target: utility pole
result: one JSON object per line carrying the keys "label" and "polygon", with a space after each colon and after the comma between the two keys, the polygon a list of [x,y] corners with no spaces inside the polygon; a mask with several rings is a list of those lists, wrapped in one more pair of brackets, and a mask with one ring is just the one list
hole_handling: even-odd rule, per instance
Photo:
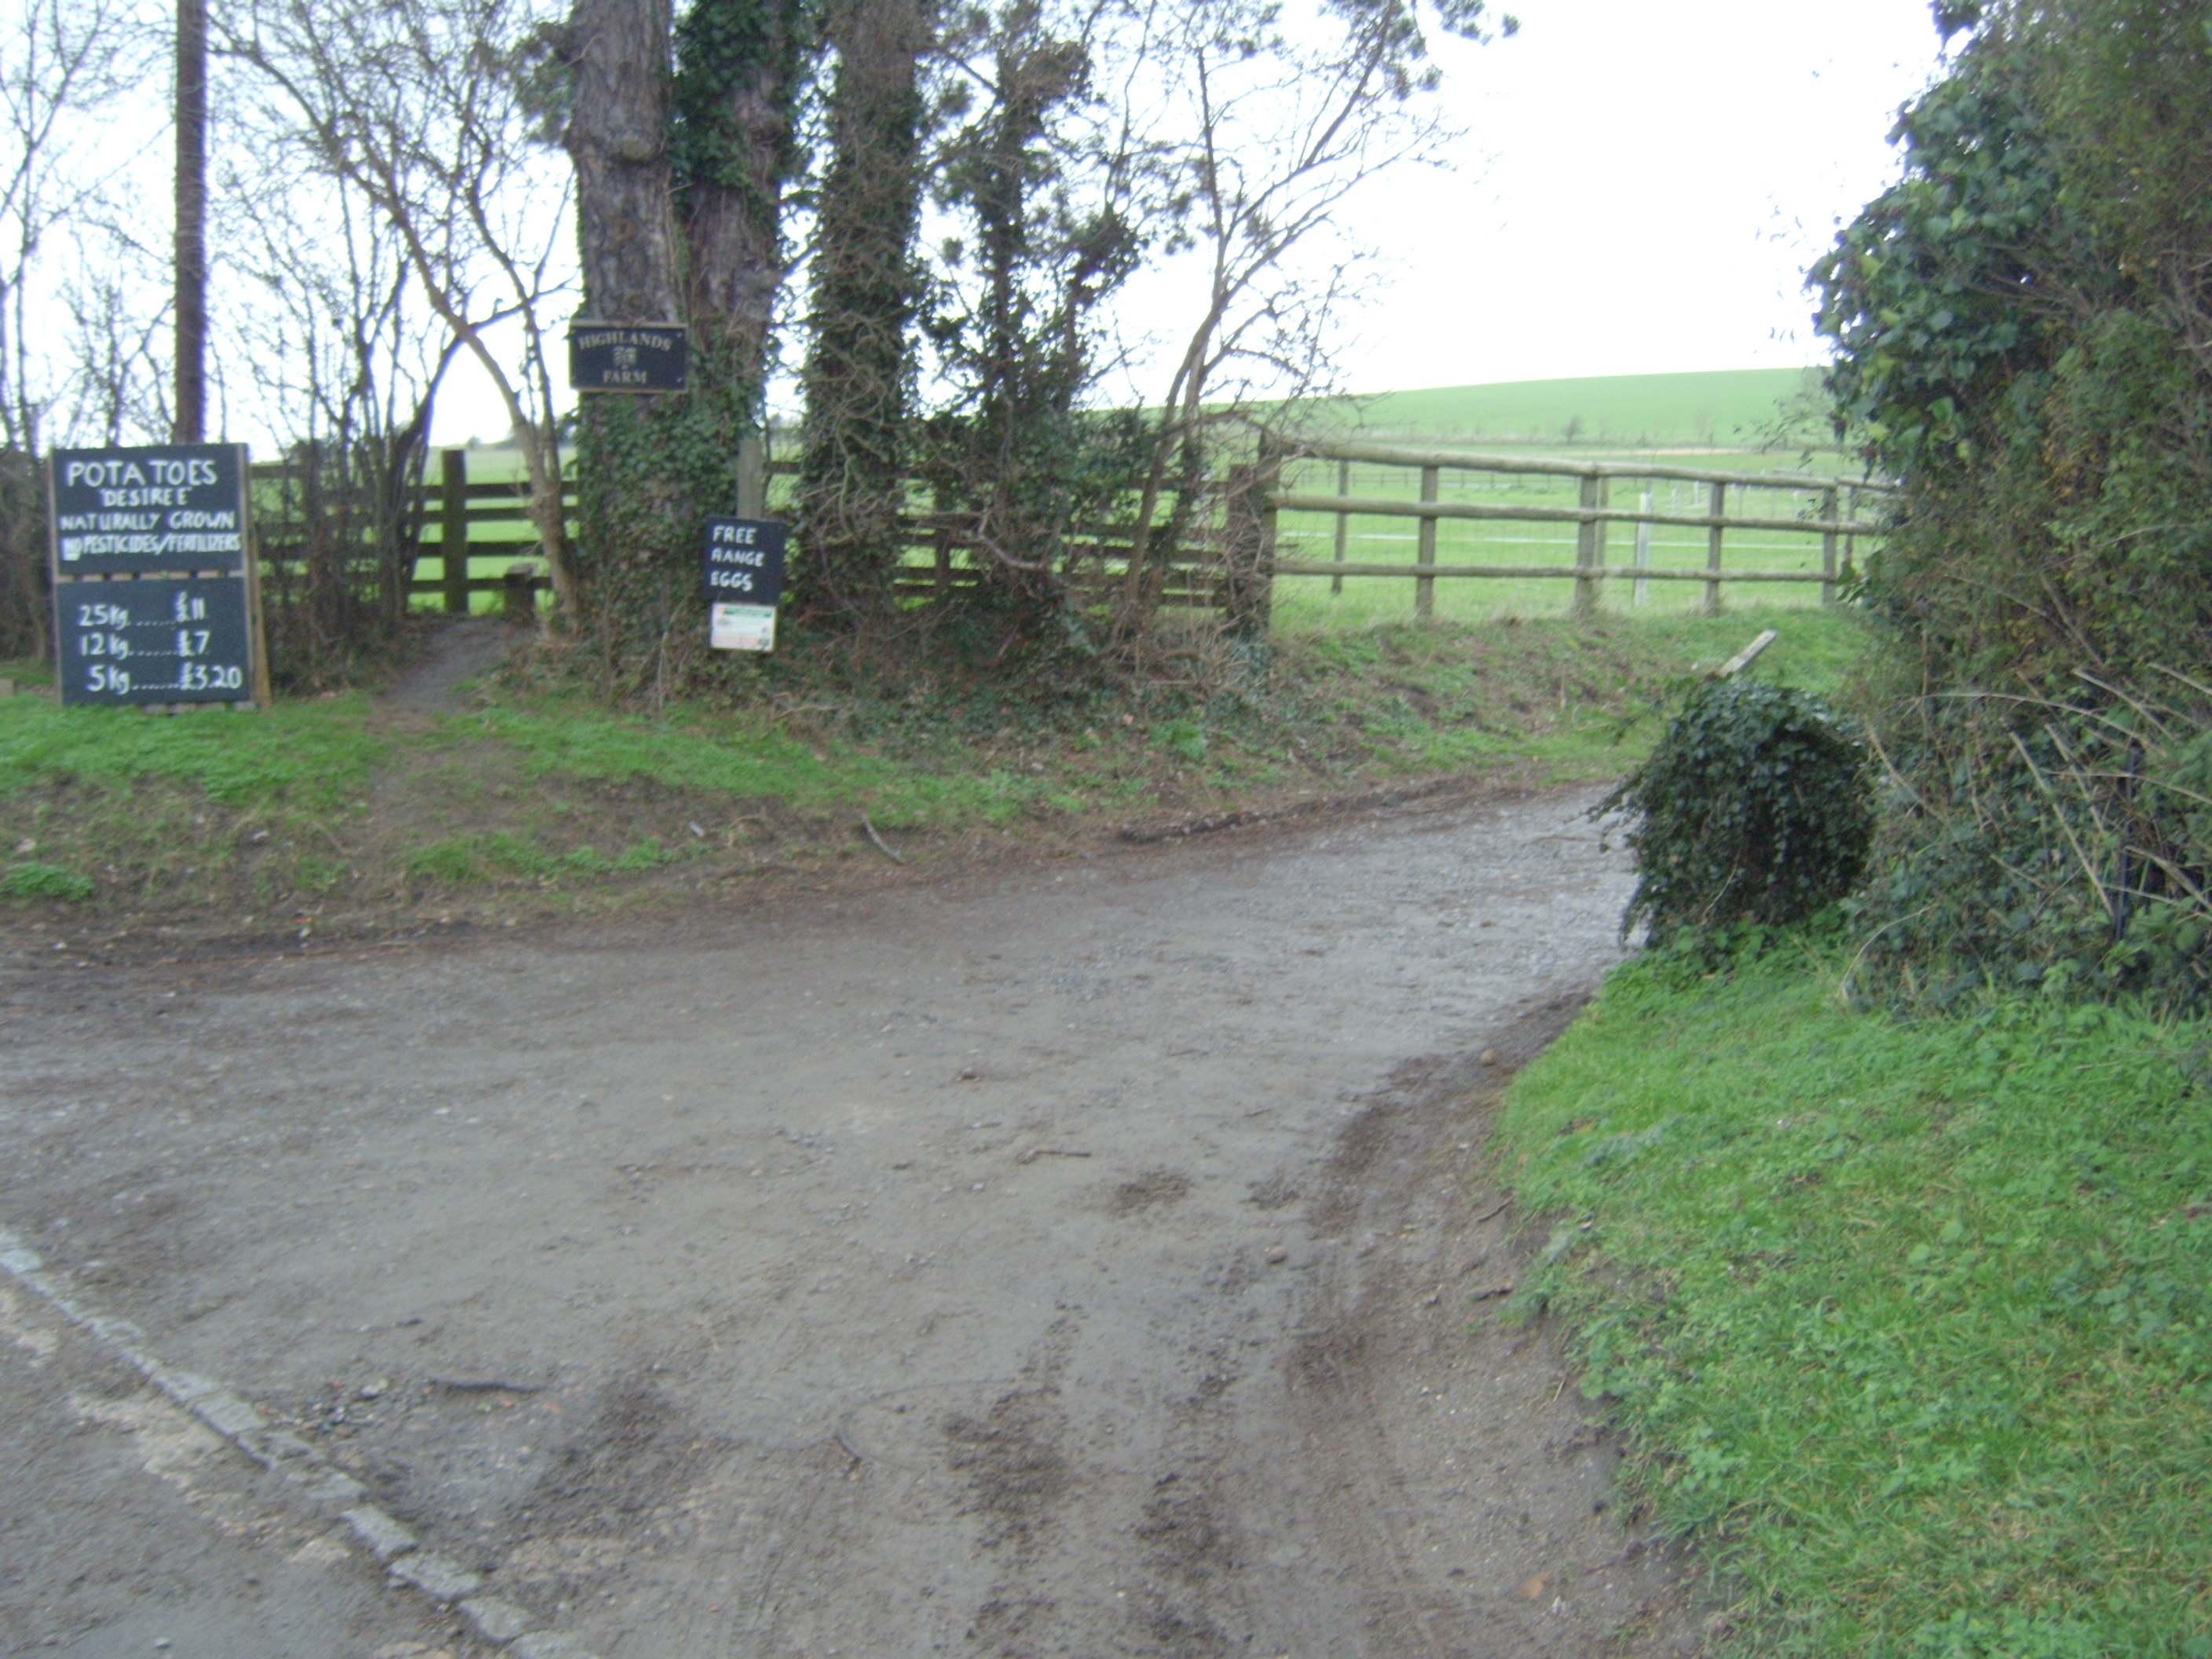
{"label": "utility pole", "polygon": [[205,435],[205,378],[207,264],[205,242],[207,89],[207,21],[205,0],[177,0],[175,83],[174,271],[173,337],[174,354],[174,400],[173,441],[181,444],[203,442]]}

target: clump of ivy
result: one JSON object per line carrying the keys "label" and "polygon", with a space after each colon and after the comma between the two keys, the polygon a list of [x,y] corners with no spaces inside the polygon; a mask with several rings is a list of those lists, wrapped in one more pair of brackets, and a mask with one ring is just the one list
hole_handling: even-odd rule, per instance
{"label": "clump of ivy", "polygon": [[1594,817],[1626,817],[1632,821],[1625,839],[1636,855],[1638,880],[1623,921],[1623,935],[1641,922],[1655,944],[1668,944],[1683,931],[1796,925],[1848,895],[1864,871],[1874,823],[1867,753],[1844,724],[1817,696],[1744,678],[1704,681],[1690,696],[1645,762],[1591,812]]}

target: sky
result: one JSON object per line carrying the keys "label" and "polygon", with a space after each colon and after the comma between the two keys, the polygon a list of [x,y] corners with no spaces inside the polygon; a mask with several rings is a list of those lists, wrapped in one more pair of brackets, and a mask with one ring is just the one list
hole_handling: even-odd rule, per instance
{"label": "sky", "polygon": [[1831,244],[1836,228],[1893,179],[1896,156],[1885,140],[1898,108],[1936,73],[1938,42],[1925,0],[1857,0],[1848,7],[1792,0],[1522,0],[1520,33],[1481,46],[1442,42],[1448,107],[1466,131],[1449,171],[1407,173],[1378,184],[1362,216],[1397,265],[1387,298],[1359,322],[1360,343],[1346,356],[1346,380],[1362,392],[1506,380],[1808,364],[1823,360],[1802,284],[1806,266]]}
{"label": "sky", "polygon": [[[1435,43],[1449,118],[1464,131],[1443,167],[1411,169],[1370,183],[1355,211],[1356,236],[1382,257],[1369,302],[1352,313],[1339,367],[1345,388],[1362,393],[1507,380],[1811,364],[1822,360],[1802,274],[1844,221],[1893,176],[1896,156],[1886,141],[1897,109],[1936,73],[1939,45],[1925,0],[1859,0],[1849,7],[1791,0],[1514,0],[1520,32],[1481,46],[1446,39]],[[441,399],[434,441],[499,434],[505,419],[463,368]]]}

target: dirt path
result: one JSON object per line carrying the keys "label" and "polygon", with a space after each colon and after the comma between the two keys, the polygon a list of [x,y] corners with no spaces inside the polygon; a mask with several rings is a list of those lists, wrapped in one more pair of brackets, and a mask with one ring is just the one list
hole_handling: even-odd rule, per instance
{"label": "dirt path", "polygon": [[377,698],[378,708],[387,713],[431,714],[450,712],[463,706],[458,694],[460,685],[496,667],[530,633],[496,617],[473,617],[440,623],[426,634],[421,653]]}
{"label": "dirt path", "polygon": [[799,907],[428,948],[18,976],[7,983],[0,1220],[140,1327],[169,1361],[225,1379],[329,1446],[426,1539],[608,1659],[734,1655],[1557,1656],[1692,1651],[1679,1565],[1604,1509],[1613,1459],[1538,1333],[1497,1330],[1472,1297],[1514,1273],[1478,1156],[1497,1080],[1550,1035],[1610,959],[1626,875],[1596,845],[1574,793],[1364,818]]}

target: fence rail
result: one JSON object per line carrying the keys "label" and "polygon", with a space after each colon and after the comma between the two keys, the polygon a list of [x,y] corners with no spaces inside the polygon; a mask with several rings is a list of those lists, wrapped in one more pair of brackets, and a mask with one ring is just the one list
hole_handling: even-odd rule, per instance
{"label": "fence rail", "polygon": [[[1646,582],[1704,584],[1705,610],[1718,612],[1723,584],[1819,584],[1824,601],[1850,573],[1856,541],[1881,537],[1884,524],[1862,509],[1894,489],[1883,481],[1698,468],[1660,462],[1589,460],[1343,441],[1263,447],[1259,464],[1278,483],[1265,497],[1256,570],[1233,579],[1201,532],[1197,550],[1170,560],[1159,576],[1163,600],[1176,606],[1226,607],[1234,581],[1258,580],[1262,617],[1273,579],[1328,578],[1335,594],[1347,578],[1412,580],[1417,617],[1433,616],[1437,580],[1498,580],[1574,582],[1574,611],[1592,614],[1606,584],[1632,580],[1640,604]],[[470,477],[468,451],[447,449],[414,500],[421,528],[404,591],[410,600],[433,599],[447,612],[466,613],[480,594],[499,593],[511,615],[528,615],[548,583],[523,483]],[[984,580],[970,553],[977,540],[966,518],[941,509],[908,513],[900,522],[908,552],[894,590],[911,601],[942,599]],[[1575,527],[1573,563],[1439,557],[1438,526],[1512,524]],[[1762,569],[1726,562],[1724,538],[1730,532],[1817,537],[1821,557],[1818,571]],[[1110,528],[1066,550],[1065,574],[1078,590],[1102,597],[1127,578],[1129,543]],[[1445,474],[1575,482],[1573,503],[1442,500]],[[1351,525],[1358,519],[1413,522],[1414,561],[1362,560],[1350,556]],[[1663,481],[1703,487],[1706,512],[1655,507],[1648,492],[1638,507],[1611,506],[1608,490],[1617,480]],[[1655,527],[1705,532],[1704,566],[1654,565],[1650,533]],[[1281,514],[1317,515],[1334,520],[1330,559],[1301,556],[1301,537],[1282,533]],[[1729,509],[1753,490],[1792,493],[1813,504],[1794,516]],[[1404,477],[1417,490],[1404,495],[1352,493],[1354,465]],[[1634,562],[1607,563],[1607,531],[1614,525],[1634,528]],[[1300,473],[1334,462],[1334,493],[1303,486]],[[295,470],[283,463],[254,467],[256,479],[283,480]],[[765,463],[761,477],[791,477],[799,465],[789,460]],[[564,517],[575,512],[574,483],[563,486]],[[496,573],[477,574],[475,567],[497,561]]]}
{"label": "fence rail", "polygon": [[[1434,615],[1434,583],[1439,580],[1572,580],[1576,613],[1592,614],[1604,583],[1630,577],[1640,604],[1647,581],[1702,582],[1706,611],[1719,611],[1723,583],[1817,583],[1826,603],[1850,573],[1857,540],[1881,537],[1885,527],[1880,519],[1859,516],[1862,501],[1891,494],[1893,486],[1879,480],[1692,467],[1656,461],[1579,460],[1338,441],[1285,449],[1272,464],[1285,483],[1314,462],[1335,462],[1335,492],[1279,486],[1269,495],[1266,571],[1272,577],[1328,577],[1336,595],[1346,577],[1413,580],[1417,617]],[[1577,540],[1572,565],[1496,561],[1444,563],[1438,556],[1437,528],[1440,523],[1517,523],[1575,526]],[[1442,477],[1447,472],[1572,480],[1578,485],[1574,505],[1441,500]],[[1818,537],[1821,561],[1817,573],[1729,567],[1724,538],[1730,531]],[[1350,558],[1350,525],[1356,517],[1414,520],[1416,556],[1412,564]],[[1648,491],[1636,508],[1610,505],[1609,489],[1616,479],[1701,484],[1708,493],[1705,513],[1655,508]],[[1332,557],[1326,562],[1289,555],[1279,519],[1284,513],[1333,517]],[[1704,568],[1652,565],[1650,532],[1656,527],[1704,530],[1708,537]],[[1729,491],[1780,491],[1813,499],[1812,510],[1790,515],[1728,510]],[[1351,473],[1354,465],[1417,477],[1418,496],[1353,494]],[[1634,564],[1607,566],[1605,532],[1614,524],[1635,527]]]}

